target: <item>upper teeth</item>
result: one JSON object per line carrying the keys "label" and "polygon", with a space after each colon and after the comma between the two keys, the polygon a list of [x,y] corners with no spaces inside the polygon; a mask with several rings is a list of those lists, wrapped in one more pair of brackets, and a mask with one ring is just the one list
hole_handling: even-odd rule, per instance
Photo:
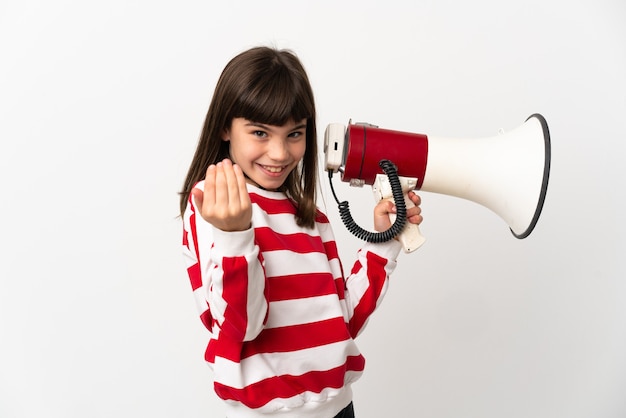
{"label": "upper teeth", "polygon": [[282,171],[282,167],[278,167],[264,166],[264,168],[268,171],[275,173]]}

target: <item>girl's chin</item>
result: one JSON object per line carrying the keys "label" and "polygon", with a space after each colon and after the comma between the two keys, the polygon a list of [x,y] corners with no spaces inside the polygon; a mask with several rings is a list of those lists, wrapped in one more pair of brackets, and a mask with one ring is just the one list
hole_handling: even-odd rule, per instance
{"label": "girl's chin", "polygon": [[272,191],[279,189],[284,183],[284,179],[278,179],[272,180],[255,178],[246,177],[249,184],[256,186],[265,190]]}

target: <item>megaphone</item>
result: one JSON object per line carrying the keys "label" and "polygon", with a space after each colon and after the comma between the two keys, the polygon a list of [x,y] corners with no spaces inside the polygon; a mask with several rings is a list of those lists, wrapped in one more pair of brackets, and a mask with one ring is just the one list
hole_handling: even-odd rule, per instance
{"label": "megaphone", "polygon": [[397,236],[406,252],[412,252],[424,243],[424,239],[416,225],[405,222],[406,208],[413,204],[406,196],[410,190],[420,190],[454,196],[475,202],[493,211],[507,223],[514,237],[521,239],[528,237],[538,222],[546,196],[550,169],[551,151],[550,137],[547,122],[541,114],[533,114],[520,126],[509,132],[478,139],[438,137],[384,129],[367,123],[329,124],[326,129],[324,147],[326,169],[331,180],[334,173],[340,172],[342,181],[349,182],[351,186],[371,185],[376,199],[394,199],[398,210],[393,227],[383,233],[365,231],[352,220],[347,202],[340,202],[332,189],[342,217],[348,229],[358,237],[371,242],[385,241]]}

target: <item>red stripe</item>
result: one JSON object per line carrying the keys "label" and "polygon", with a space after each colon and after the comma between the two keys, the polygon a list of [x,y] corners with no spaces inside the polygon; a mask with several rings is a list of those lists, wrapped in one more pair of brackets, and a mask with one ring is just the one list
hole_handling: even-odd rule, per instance
{"label": "red stripe", "polygon": [[203,323],[208,330],[212,330],[213,324],[213,319],[207,302],[207,308],[200,316],[200,318]]}
{"label": "red stripe", "polygon": [[206,361],[212,364],[216,363],[215,362],[215,355],[216,340],[210,340],[205,351],[205,353],[204,357]]}
{"label": "red stripe", "polygon": [[217,340],[213,339],[209,342],[205,355],[205,359],[211,363],[215,363],[215,357],[220,357],[235,362],[240,363],[241,358],[243,342],[230,339],[227,335],[220,333]]}
{"label": "red stripe", "polygon": [[335,279],[335,288],[340,300],[344,300],[345,298],[345,281],[342,277],[338,277],[340,278]]}
{"label": "red stripe", "polygon": [[[192,213],[190,217],[190,226],[196,257],[196,263],[187,269],[190,280],[191,286],[194,291],[202,286],[202,278],[199,260],[199,250],[196,225],[196,215],[194,207],[192,203],[192,194],[189,194],[188,207],[191,209]],[[208,309],[201,314],[201,320],[210,332],[212,329],[213,317]],[[184,242],[188,240],[188,232],[184,230],[183,241]],[[188,241],[186,246],[189,248]]]}
{"label": "red stripe", "polygon": [[248,265],[244,256],[237,257],[223,257],[222,264],[224,272],[222,297],[226,303],[226,308],[224,314],[224,322],[221,327],[222,332],[228,335],[235,340],[243,340],[247,327],[247,305],[248,283]]}
{"label": "red stripe", "polygon": [[207,349],[207,353],[211,352],[211,360],[207,360],[213,362],[215,356],[221,357],[236,362],[248,357],[259,354],[298,351],[343,341],[351,338],[343,318],[335,318],[308,324],[276,328],[264,329],[254,341],[242,342],[234,340],[224,333],[219,334],[218,340],[212,340]]}
{"label": "red stripe", "polygon": [[182,242],[183,246],[187,247],[189,250],[189,244],[188,233],[183,227],[183,238]]}
{"label": "red stripe", "polygon": [[290,251],[301,254],[315,252],[324,253],[324,246],[319,236],[312,236],[305,233],[283,234],[278,233],[267,227],[255,228],[255,239],[260,248],[265,252],[269,251],[282,250]]}
{"label": "red stripe", "polygon": [[315,217],[316,222],[326,224],[330,222],[326,215],[322,212],[318,210],[317,209],[316,215],[316,219]]}
{"label": "red stripe", "polygon": [[332,241],[324,243],[324,250],[327,255],[328,260],[339,259],[338,251],[337,246],[335,241]]}
{"label": "red stripe", "polygon": [[361,265],[360,261],[357,260],[353,266],[352,270],[351,271],[351,275],[358,273],[358,271],[362,269],[362,265]]}
{"label": "red stripe", "polygon": [[262,353],[284,352],[288,352],[301,350],[325,345],[347,340],[350,336],[343,317],[340,317],[332,319],[306,324],[275,328],[264,329],[255,340],[244,343],[242,351],[242,358]]}
{"label": "red stripe", "polygon": [[232,388],[216,382],[214,385],[216,393],[223,399],[240,401],[250,408],[259,408],[274,399],[294,397],[306,391],[318,393],[327,388],[334,388],[338,389],[344,386],[345,375],[347,371],[363,372],[366,360],[360,355],[347,357],[346,362],[341,366],[325,371],[312,371],[299,376],[286,375],[269,378],[240,389]]}
{"label": "red stripe", "polygon": [[[250,193],[251,202],[258,205],[262,209],[269,214],[296,214],[296,207],[293,201],[287,198],[279,199],[280,200],[266,197],[256,193]],[[315,220],[319,223],[329,223],[329,220],[323,212],[317,210]]]}
{"label": "red stripe", "polygon": [[304,275],[296,275],[273,277],[269,279],[269,301],[275,301],[301,299],[311,297],[327,295],[336,293],[335,283],[331,273],[312,273]]}
{"label": "red stripe", "polygon": [[366,255],[367,265],[367,276],[369,285],[366,291],[355,308],[353,316],[350,321],[350,328],[352,337],[355,338],[369,317],[376,308],[376,304],[381,294],[386,278],[386,272],[384,268],[386,264],[386,259],[368,251]]}
{"label": "red stripe", "polygon": [[199,262],[197,262],[191,266],[187,269],[188,275],[190,279],[192,290],[194,291],[202,286],[202,279],[201,275]]}
{"label": "red stripe", "polygon": [[[324,243],[325,252],[329,261],[333,260],[337,260],[339,264],[340,269],[340,273],[342,281],[342,284],[346,284],[343,280],[345,276],[342,263],[339,257],[338,250],[335,240],[330,242]],[[343,298],[343,289],[346,287],[344,286],[340,289],[342,289],[342,300]]]}
{"label": "red stripe", "polygon": [[199,255],[198,241],[197,236],[196,219],[196,215],[194,207],[192,201],[192,194],[190,193],[188,201],[188,205],[192,212],[191,216],[190,217],[190,226],[192,234],[192,237],[194,244],[196,256],[196,260],[200,260]]}
{"label": "red stripe", "polygon": [[296,211],[294,204],[291,200],[287,199],[275,200],[277,199],[268,198],[255,193],[250,193],[250,198],[252,203],[258,205],[264,211],[269,214],[291,214],[295,215]]}

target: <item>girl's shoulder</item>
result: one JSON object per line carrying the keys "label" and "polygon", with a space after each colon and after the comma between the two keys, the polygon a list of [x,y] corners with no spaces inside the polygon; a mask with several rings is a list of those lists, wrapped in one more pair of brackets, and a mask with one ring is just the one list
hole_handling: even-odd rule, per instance
{"label": "girl's shoulder", "polygon": [[318,223],[327,224],[331,223],[330,222],[326,214],[322,212],[319,208],[317,208],[316,212],[315,221]]}

